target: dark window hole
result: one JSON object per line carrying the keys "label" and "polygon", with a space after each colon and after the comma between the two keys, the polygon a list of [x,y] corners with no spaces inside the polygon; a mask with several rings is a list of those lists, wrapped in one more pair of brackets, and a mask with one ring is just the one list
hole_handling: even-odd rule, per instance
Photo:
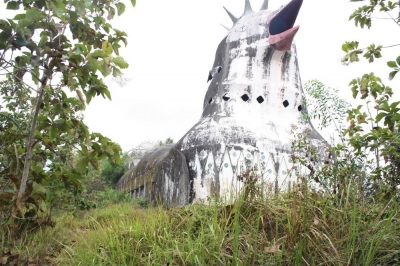
{"label": "dark window hole", "polygon": [[219,74],[222,69],[222,67],[220,66],[217,67],[217,71]]}
{"label": "dark window hole", "polygon": [[257,101],[261,104],[263,101],[264,103],[264,98],[262,96],[258,96],[260,97],[257,97]]}
{"label": "dark window hole", "polygon": [[213,101],[213,99],[211,97],[208,102],[210,105]]}
{"label": "dark window hole", "polygon": [[302,111],[302,106],[300,104],[298,107],[298,111]]}
{"label": "dark window hole", "polygon": [[289,102],[286,100],[282,102],[284,103],[283,104],[285,108],[289,106]]}
{"label": "dark window hole", "polygon": [[225,101],[228,101],[230,98],[228,94],[226,94],[221,98]]}
{"label": "dark window hole", "polygon": [[246,94],[245,94],[241,96],[241,99],[246,102],[250,99],[248,95]]}

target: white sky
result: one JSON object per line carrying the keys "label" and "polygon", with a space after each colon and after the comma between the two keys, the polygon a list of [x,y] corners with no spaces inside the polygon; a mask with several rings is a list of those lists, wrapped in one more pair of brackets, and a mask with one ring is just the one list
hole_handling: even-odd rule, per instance
{"label": "white sky", "polygon": [[[207,80],[208,72],[213,64],[216,48],[227,32],[219,23],[229,26],[233,24],[221,6],[226,7],[238,17],[242,14],[245,0],[204,0],[200,1],[186,0],[138,0],[135,8],[126,0],[126,13],[110,23],[116,28],[128,32],[128,48],[121,50],[121,54],[131,66],[124,72],[131,81],[125,86],[121,87],[107,78],[113,100],[109,101],[98,97],[92,100],[85,113],[85,120],[91,131],[99,132],[118,143],[126,150],[148,140],[165,140],[168,136],[177,141],[200,119],[204,97],[208,87]],[[400,76],[395,78],[393,83],[388,81],[388,69],[386,62],[395,59],[400,53],[400,47],[383,50],[384,57],[373,64],[362,62],[343,67],[339,60],[345,55],[341,50],[342,43],[346,41],[359,40],[361,49],[373,42],[384,46],[400,43],[400,28],[390,20],[374,20],[371,30],[354,28],[354,21],[348,22],[348,18],[355,8],[368,2],[351,3],[347,0],[305,0],[295,25],[300,25],[300,29],[295,38],[299,60],[300,71],[303,83],[311,79],[319,79],[328,86],[338,88],[345,99],[351,100],[351,92],[347,85],[351,79],[372,71],[381,76],[386,85],[391,85],[396,94],[400,86]],[[288,0],[270,0],[270,9],[276,9]],[[264,0],[251,0],[253,10],[258,10]],[[4,11],[4,5],[1,1],[0,9]],[[385,17],[385,13],[378,16]]]}

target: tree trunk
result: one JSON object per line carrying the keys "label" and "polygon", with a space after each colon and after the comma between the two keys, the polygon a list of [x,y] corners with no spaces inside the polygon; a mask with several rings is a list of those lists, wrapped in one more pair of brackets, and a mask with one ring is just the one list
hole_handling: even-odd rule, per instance
{"label": "tree trunk", "polygon": [[17,196],[15,206],[20,213],[22,210],[22,205],[25,200],[24,200],[27,184],[30,166],[32,155],[33,148],[35,141],[35,135],[37,124],[37,118],[40,111],[40,108],[42,101],[46,84],[47,84],[47,77],[44,77],[41,82],[41,86],[38,93],[36,106],[30,130],[28,139],[24,166],[21,181],[20,187],[18,191],[18,195]]}

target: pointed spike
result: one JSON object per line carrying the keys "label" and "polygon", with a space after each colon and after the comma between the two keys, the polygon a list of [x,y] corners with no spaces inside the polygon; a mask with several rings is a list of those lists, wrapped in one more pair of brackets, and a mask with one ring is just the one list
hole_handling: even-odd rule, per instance
{"label": "pointed spike", "polygon": [[238,20],[238,18],[237,18],[228,10],[224,7],[223,7],[228,14],[231,19],[233,22],[234,23],[236,23]]}
{"label": "pointed spike", "polygon": [[252,9],[250,2],[250,0],[245,0],[245,9],[244,14],[253,13],[254,11]]}
{"label": "pointed spike", "polygon": [[207,83],[211,80],[212,80],[213,77],[212,72],[210,69],[207,81]]}
{"label": "pointed spike", "polygon": [[229,31],[230,29],[230,28],[222,24],[220,25],[225,28],[225,29]]}
{"label": "pointed spike", "polygon": [[268,8],[268,6],[269,0],[264,0],[263,4],[262,5],[260,10],[267,10]]}

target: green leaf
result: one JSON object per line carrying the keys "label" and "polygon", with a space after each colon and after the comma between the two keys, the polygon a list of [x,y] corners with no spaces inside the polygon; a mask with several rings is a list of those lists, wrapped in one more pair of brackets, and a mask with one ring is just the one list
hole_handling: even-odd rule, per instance
{"label": "green leaf", "polygon": [[103,30],[107,33],[109,33],[110,29],[111,28],[105,25],[102,25]]}
{"label": "green leaf", "polygon": [[13,1],[11,1],[7,3],[6,9],[14,10],[18,10],[19,8],[19,2]]}
{"label": "green leaf", "polygon": [[37,130],[40,131],[48,127],[49,125],[50,127],[50,121],[43,121],[39,123],[37,127]]}
{"label": "green leaf", "polygon": [[19,48],[25,46],[27,44],[25,39],[23,37],[19,36],[17,36],[14,41],[14,43],[13,41],[14,47]]}
{"label": "green leaf", "polygon": [[61,18],[66,12],[65,5],[60,1],[51,1],[50,4],[51,9],[56,17]]}
{"label": "green leaf", "polygon": [[86,100],[87,104],[89,104],[91,100],[95,95],[96,94],[96,90],[95,90],[92,88],[90,88],[86,93],[85,91]]}
{"label": "green leaf", "polygon": [[19,20],[25,18],[25,14],[20,14],[16,15],[13,19],[15,20]]}
{"label": "green leaf", "polygon": [[48,41],[48,36],[42,32],[41,35],[40,41],[39,43],[39,47],[43,47]]}
{"label": "green leaf", "polygon": [[11,26],[12,28],[16,28],[17,24],[12,20],[11,19],[7,19],[7,20]]}
{"label": "green leaf", "polygon": [[131,0],[132,6],[135,7],[136,5],[136,0]]}
{"label": "green leaf", "polygon": [[353,86],[351,89],[352,91],[352,95],[354,99],[356,98],[358,94],[358,90],[357,86]]}
{"label": "green leaf", "polygon": [[109,100],[111,100],[111,96],[110,92],[107,88],[103,88],[101,91],[104,97],[105,94]]}
{"label": "green leaf", "polygon": [[114,63],[119,67],[124,69],[125,68],[126,68],[130,65],[121,57],[119,56],[112,59],[113,64]]}
{"label": "green leaf", "polygon": [[65,178],[66,177],[69,179],[73,180],[82,179],[82,176],[77,174],[72,173],[69,173],[65,174]]}
{"label": "green leaf", "polygon": [[54,111],[54,115],[58,115],[62,112],[62,108],[61,104],[56,104],[54,107],[53,113]]}
{"label": "green leaf", "polygon": [[106,77],[111,74],[112,70],[106,60],[100,60],[101,64],[102,62],[102,67],[99,68],[99,70],[102,74],[105,78]]}
{"label": "green leaf", "polygon": [[379,113],[376,117],[376,123],[378,123],[383,117],[387,116],[387,113],[381,112],[383,113]]}
{"label": "green leaf", "polygon": [[354,50],[358,48],[358,44],[360,44],[356,41],[352,41],[350,42],[345,42],[342,46],[342,50],[347,53],[352,50]]}
{"label": "green leaf", "polygon": [[56,125],[52,125],[50,128],[49,132],[51,139],[55,139],[57,137],[58,133],[58,129]]}
{"label": "green leaf", "polygon": [[119,151],[121,151],[120,146],[118,149],[114,149],[114,157],[117,164],[119,164],[121,161],[120,154],[119,156]]}
{"label": "green leaf", "polygon": [[122,15],[124,13],[125,9],[125,5],[122,3],[120,2],[115,4],[117,8],[117,12],[118,16]]}
{"label": "green leaf", "polygon": [[80,173],[84,172],[88,165],[89,161],[89,159],[87,158],[81,158],[83,159],[79,160],[75,166],[75,170],[79,173]]}
{"label": "green leaf", "polygon": [[112,147],[108,145],[107,145],[105,149],[106,151],[107,154],[108,152],[108,156],[113,156],[114,155],[114,151]]}
{"label": "green leaf", "polygon": [[90,54],[92,56],[90,57],[96,58],[100,57],[102,58],[107,57],[107,54],[102,50],[97,50]]}
{"label": "green leaf", "polygon": [[73,11],[70,10],[69,12],[68,10],[69,16],[68,16],[70,24],[74,25],[75,24],[76,24],[78,17],[77,12]]}
{"label": "green leaf", "polygon": [[400,57],[399,55],[396,59],[397,64],[400,66]]}
{"label": "green leaf", "polygon": [[350,58],[350,62],[358,62],[359,60],[359,56],[357,56],[363,52],[360,50],[356,50],[354,51],[349,54]]}
{"label": "green leaf", "polygon": [[20,29],[22,29],[32,24],[32,20],[27,18],[23,18],[25,19],[21,19],[18,21],[18,25]]}
{"label": "green leaf", "polygon": [[88,150],[86,146],[86,144],[85,146],[82,142],[81,147],[81,152],[84,156],[88,156],[89,154]]}
{"label": "green leaf", "polygon": [[98,153],[101,151],[100,145],[99,144],[94,142],[93,144],[92,142],[92,147],[95,152]]}
{"label": "green leaf", "polygon": [[110,55],[111,54],[113,50],[112,46],[108,41],[104,41],[102,44],[102,50],[108,55]]}
{"label": "green leaf", "polygon": [[12,31],[12,26],[11,28],[10,23],[5,20],[0,19],[0,30],[7,31],[9,33],[13,32]]}
{"label": "green leaf", "polygon": [[110,20],[112,20],[115,15],[115,9],[113,7],[109,7],[107,19]]}
{"label": "green leaf", "polygon": [[33,188],[32,195],[46,195],[46,189],[41,185],[35,182],[33,182]]}
{"label": "green leaf", "polygon": [[38,77],[40,77],[40,74],[39,69],[40,68],[36,67],[32,69],[32,74],[34,75],[31,75],[32,79],[33,82],[37,85],[39,81]]}
{"label": "green leaf", "polygon": [[122,75],[122,72],[116,67],[111,68],[113,69],[113,77],[117,77]]}
{"label": "green leaf", "polygon": [[389,73],[389,80],[392,80],[399,71],[397,70],[398,71],[393,71]]}
{"label": "green leaf", "polygon": [[391,61],[387,62],[387,64],[390,68],[394,68],[397,67],[397,63],[394,61]]}
{"label": "green leaf", "polygon": [[384,101],[379,107],[380,110],[383,110],[387,112],[390,112],[390,108],[388,102],[386,101]]}
{"label": "green leaf", "polygon": [[6,44],[11,36],[11,33],[4,31],[3,30],[0,34],[0,45],[5,44]]}
{"label": "green leaf", "polygon": [[33,19],[37,20],[39,15],[39,14],[44,13],[41,15],[45,15],[44,12],[40,11],[38,8],[34,7],[33,7],[29,9],[28,9],[26,13],[25,18],[26,19],[30,21],[35,20]]}

